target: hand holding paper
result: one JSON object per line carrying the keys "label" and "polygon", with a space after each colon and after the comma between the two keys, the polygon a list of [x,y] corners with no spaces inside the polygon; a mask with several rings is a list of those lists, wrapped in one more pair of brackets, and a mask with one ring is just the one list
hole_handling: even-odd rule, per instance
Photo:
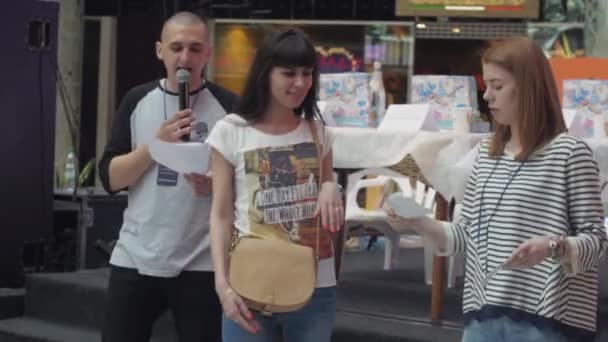
{"label": "hand holding paper", "polygon": [[429,209],[424,207],[415,202],[414,199],[401,192],[397,192],[399,193],[394,193],[388,196],[386,201],[389,207],[399,216],[403,218],[410,218],[426,216],[433,212]]}
{"label": "hand holding paper", "polygon": [[209,165],[210,148],[209,144],[197,142],[177,143],[166,142],[159,140],[154,140],[149,147],[150,153],[153,159],[158,163],[180,173],[188,174],[193,173],[203,174],[207,173]]}
{"label": "hand holding paper", "polygon": [[191,187],[196,195],[200,197],[203,197],[211,195],[212,189],[212,180],[210,175],[206,175],[197,173],[190,173],[184,175],[184,176],[188,183]]}

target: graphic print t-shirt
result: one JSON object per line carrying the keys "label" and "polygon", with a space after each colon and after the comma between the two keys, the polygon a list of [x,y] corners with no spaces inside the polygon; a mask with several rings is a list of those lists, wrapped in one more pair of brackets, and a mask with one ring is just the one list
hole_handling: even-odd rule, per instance
{"label": "graphic print t-shirt", "polygon": [[[206,141],[234,166],[235,174],[235,226],[241,235],[248,235],[271,239],[275,238],[292,241],[309,247],[316,248],[317,229],[314,215],[318,193],[319,160],[308,123],[303,119],[295,130],[284,134],[275,135],[262,132],[249,125],[239,116],[231,114],[216,124]],[[318,267],[317,287],[327,287],[336,285],[331,237],[327,230],[320,229],[319,253],[320,259]],[[323,156],[329,151],[331,144],[331,137],[320,123],[316,123]]]}

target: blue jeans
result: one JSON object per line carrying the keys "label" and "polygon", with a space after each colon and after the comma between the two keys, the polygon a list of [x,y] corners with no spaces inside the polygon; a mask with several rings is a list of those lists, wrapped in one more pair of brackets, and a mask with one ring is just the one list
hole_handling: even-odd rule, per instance
{"label": "blue jeans", "polygon": [[222,333],[224,342],[270,342],[281,341],[280,337],[283,336],[282,341],[297,342],[330,342],[335,319],[336,303],[336,287],[328,287],[324,288],[317,288],[308,304],[299,310],[291,312],[274,314],[270,316],[264,316],[254,312],[254,318],[259,324],[261,329],[254,334],[252,334],[242,329],[233,321],[224,318],[222,324]]}
{"label": "blue jeans", "polygon": [[464,333],[462,338],[462,342],[485,342],[489,341],[496,342],[568,342],[567,339],[558,332],[547,329],[540,329],[528,322],[524,321],[514,321],[504,316],[499,318],[485,320],[481,322],[473,319],[464,329]]}

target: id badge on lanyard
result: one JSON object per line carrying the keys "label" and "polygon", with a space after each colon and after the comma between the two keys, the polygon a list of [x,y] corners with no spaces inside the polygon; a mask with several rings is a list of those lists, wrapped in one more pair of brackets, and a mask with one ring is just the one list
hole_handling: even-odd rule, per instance
{"label": "id badge on lanyard", "polygon": [[159,164],[158,163],[157,180],[157,186],[165,186],[169,187],[176,186],[178,182],[178,172],[175,171],[163,165]]}

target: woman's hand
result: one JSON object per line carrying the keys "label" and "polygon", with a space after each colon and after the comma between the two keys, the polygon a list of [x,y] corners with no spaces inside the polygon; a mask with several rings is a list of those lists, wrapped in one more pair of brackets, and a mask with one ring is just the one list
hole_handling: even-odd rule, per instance
{"label": "woman's hand", "polygon": [[401,233],[413,230],[424,238],[433,242],[435,246],[441,253],[445,252],[447,244],[447,236],[442,222],[426,216],[420,216],[408,218],[405,218],[398,215],[386,204],[383,208],[387,214],[387,221],[392,228]]}
{"label": "woman's hand", "polygon": [[342,195],[336,182],[324,182],[321,186],[319,193],[317,204],[317,207],[314,214],[316,216],[321,215],[321,223],[323,228],[331,231],[332,233],[337,232],[344,223],[345,214],[344,213],[344,209],[342,201]]}
{"label": "woman's hand", "polygon": [[160,126],[155,136],[160,140],[168,142],[177,142],[184,135],[189,134],[192,128],[191,126],[194,120],[193,114],[191,109],[185,109],[175,113],[169,118],[164,122]]}
{"label": "woman's hand", "polygon": [[505,264],[505,268],[514,269],[518,269],[529,268],[538,264],[548,257],[550,256],[549,247],[550,238],[546,236],[541,236],[539,237],[531,238],[519,246],[512,254]]}
{"label": "woman's hand", "polygon": [[251,333],[256,333],[260,328],[259,323],[253,319],[253,315],[249,310],[242,299],[231,287],[226,285],[221,287],[216,288],[216,291],[220,300],[225,317],[239,325],[243,329]]}
{"label": "woman's hand", "polygon": [[404,218],[396,214],[394,210],[385,205],[383,208],[387,214],[387,220],[390,226],[395,230],[399,232],[405,232],[413,230],[419,232],[420,221],[421,219],[420,217],[408,218]]}

